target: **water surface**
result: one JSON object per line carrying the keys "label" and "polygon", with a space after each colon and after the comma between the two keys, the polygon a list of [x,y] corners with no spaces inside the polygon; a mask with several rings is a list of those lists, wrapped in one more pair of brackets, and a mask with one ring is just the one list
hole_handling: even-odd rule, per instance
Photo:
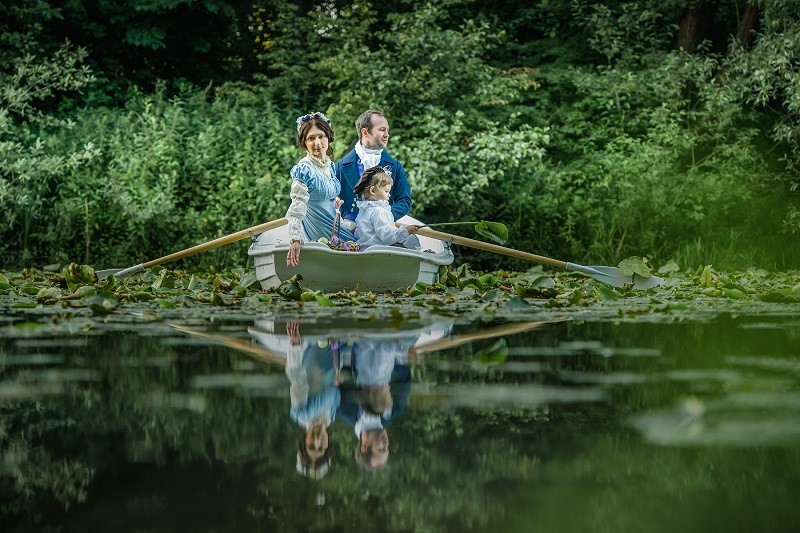
{"label": "water surface", "polygon": [[[293,315],[209,313],[199,316],[111,314],[100,323],[81,316],[6,318],[0,325],[0,439],[2,443],[2,525],[5,530],[295,531],[299,530],[474,531],[791,531],[800,527],[800,313],[795,306],[663,316],[604,307],[596,310],[530,310],[523,316],[460,319],[432,316],[386,320]],[[297,456],[305,422],[324,411],[330,413],[329,460],[308,467]],[[357,433],[376,430],[389,449],[365,460]]]}

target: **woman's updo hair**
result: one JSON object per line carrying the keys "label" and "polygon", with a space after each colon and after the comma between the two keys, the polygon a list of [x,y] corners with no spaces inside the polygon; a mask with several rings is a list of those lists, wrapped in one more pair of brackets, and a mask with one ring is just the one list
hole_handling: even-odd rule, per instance
{"label": "woman's updo hair", "polygon": [[379,188],[393,183],[393,180],[389,172],[381,166],[375,166],[365,170],[354,188],[354,193],[359,197],[364,198],[364,192],[374,187]]}
{"label": "woman's updo hair", "polygon": [[309,130],[315,126],[321,130],[326,136],[329,142],[327,153],[329,157],[333,155],[333,150],[334,134],[333,129],[326,117],[321,113],[313,113],[315,114],[305,115],[297,119],[298,126],[297,129],[297,146],[305,151],[307,145],[305,145]]}

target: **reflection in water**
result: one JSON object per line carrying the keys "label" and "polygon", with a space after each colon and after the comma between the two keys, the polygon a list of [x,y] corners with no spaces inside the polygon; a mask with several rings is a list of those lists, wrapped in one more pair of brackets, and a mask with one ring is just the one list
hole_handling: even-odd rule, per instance
{"label": "reflection in water", "polygon": [[415,348],[421,349],[448,335],[453,325],[449,321],[423,327],[399,329],[373,323],[369,329],[354,330],[349,327],[337,328],[335,324],[310,324],[302,327],[299,322],[289,321],[284,324],[271,320],[259,320],[248,331],[266,354],[286,353],[285,370],[291,384],[291,417],[304,431],[298,438],[297,471],[318,480],[327,474],[335,446],[331,439],[331,425],[338,417],[351,426],[355,434],[355,462],[366,470],[376,470],[386,466],[389,454],[389,439],[386,426],[402,414],[408,402],[411,385],[409,358]]}
{"label": "reflection in water", "polygon": [[[0,329],[0,528],[4,531],[57,530],[172,530],[269,531],[365,529],[370,530],[460,530],[561,531],[794,530],[800,523],[800,386],[794,330],[783,326],[798,320],[762,317],[743,318],[670,324],[549,320],[501,325],[441,322],[322,319],[303,321],[279,316],[155,321],[112,315],[78,340],[69,332],[61,348],[59,334],[35,336]],[[59,331],[79,331],[63,322]]]}

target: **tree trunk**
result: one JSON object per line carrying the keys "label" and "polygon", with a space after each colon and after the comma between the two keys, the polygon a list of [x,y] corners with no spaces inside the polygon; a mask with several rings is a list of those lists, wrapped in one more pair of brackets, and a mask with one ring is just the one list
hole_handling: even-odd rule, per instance
{"label": "tree trunk", "polygon": [[758,21],[759,13],[759,7],[752,2],[747,2],[744,13],[737,29],[736,38],[737,42],[746,50],[749,46],[753,30],[756,28]]}
{"label": "tree trunk", "polygon": [[718,5],[718,0],[690,0],[681,17],[677,46],[687,52],[692,53],[696,50],[697,46],[705,39],[708,33],[715,16]]}

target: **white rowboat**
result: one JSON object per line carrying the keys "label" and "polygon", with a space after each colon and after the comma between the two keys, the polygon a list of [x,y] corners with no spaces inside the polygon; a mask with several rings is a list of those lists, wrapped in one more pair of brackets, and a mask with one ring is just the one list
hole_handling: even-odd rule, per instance
{"label": "white rowboat", "polygon": [[[371,246],[365,250],[354,252],[334,250],[324,243],[314,242],[304,243],[300,256],[300,264],[296,267],[287,267],[286,256],[290,246],[288,226],[284,225],[262,233],[249,248],[248,254],[254,258],[257,279],[264,289],[274,288],[298,273],[303,277],[300,283],[305,288],[330,292],[356,289],[361,291],[382,292],[406,288],[418,282],[433,284],[438,281],[440,267],[451,264],[454,259],[449,243],[434,238],[419,236],[421,251],[393,246]],[[407,215],[398,221],[404,224],[423,225],[417,220]]]}

